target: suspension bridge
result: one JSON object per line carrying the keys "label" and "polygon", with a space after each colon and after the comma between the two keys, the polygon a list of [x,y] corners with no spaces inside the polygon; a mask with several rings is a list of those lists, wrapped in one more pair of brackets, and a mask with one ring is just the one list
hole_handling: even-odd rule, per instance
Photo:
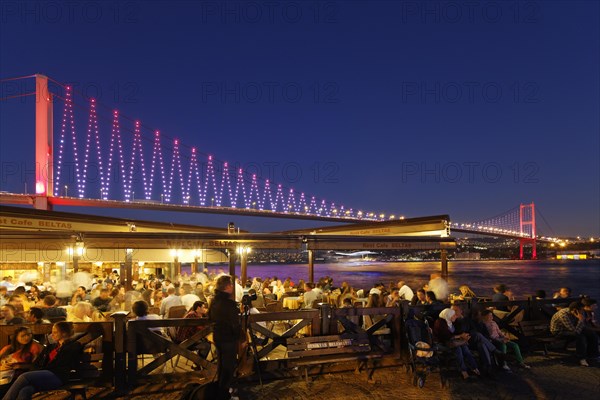
{"label": "suspension bridge", "polygon": [[[342,222],[353,224],[362,223],[372,224],[404,220],[402,215],[361,209],[321,198],[269,180],[202,152],[196,147],[167,136],[115,110],[108,110],[91,97],[76,102],[73,87],[42,75],[33,75],[6,79],[0,81],[35,80],[35,90],[6,97],[1,100],[35,95],[35,194],[0,192],[0,202],[7,204],[28,204],[38,209],[50,210],[55,206],[107,207],[211,213]],[[451,222],[447,228],[457,232],[519,239],[521,259],[524,245],[531,245],[536,259],[536,240],[555,240],[538,234],[536,227],[536,209],[533,202],[520,205],[494,217],[467,223]],[[55,113],[61,116],[55,124]],[[61,111],[54,109],[56,103]]]}

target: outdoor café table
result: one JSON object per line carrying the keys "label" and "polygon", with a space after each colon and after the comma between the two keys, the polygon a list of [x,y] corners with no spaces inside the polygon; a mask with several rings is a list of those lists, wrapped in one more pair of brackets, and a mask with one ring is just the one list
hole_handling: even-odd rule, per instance
{"label": "outdoor caf\u00e9 table", "polygon": [[299,297],[285,297],[283,300],[283,308],[294,309],[298,309],[302,306],[301,300],[302,298],[298,296]]}

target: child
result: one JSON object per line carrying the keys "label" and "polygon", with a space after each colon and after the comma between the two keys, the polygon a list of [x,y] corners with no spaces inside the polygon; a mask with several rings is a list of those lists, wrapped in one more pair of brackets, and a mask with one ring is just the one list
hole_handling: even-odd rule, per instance
{"label": "child", "polygon": [[[510,347],[514,353],[517,360],[522,368],[530,369],[529,365],[525,364],[521,354],[519,345],[516,343],[511,341],[502,333],[497,324],[493,319],[493,313],[489,310],[484,310],[482,313],[482,317],[484,324],[485,324],[491,339],[494,344],[503,354],[507,354],[507,347]],[[505,360],[502,368],[507,371],[511,371]]]}

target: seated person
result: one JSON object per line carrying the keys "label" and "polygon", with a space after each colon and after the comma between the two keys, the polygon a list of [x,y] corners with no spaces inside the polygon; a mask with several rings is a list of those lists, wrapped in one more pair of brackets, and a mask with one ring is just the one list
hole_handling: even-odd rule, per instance
{"label": "seated person", "polygon": [[434,324],[433,332],[435,340],[447,347],[456,354],[456,360],[458,368],[464,379],[468,379],[469,375],[468,371],[471,370],[473,374],[480,376],[477,364],[467,345],[470,335],[467,333],[456,334],[454,324],[456,317],[456,312],[448,307],[440,312],[439,317]]}
{"label": "seated person", "polygon": [[[493,343],[503,354],[507,354],[507,347],[510,347],[521,367],[528,369],[530,368],[524,361],[518,344],[508,339],[501,331],[497,324],[493,319],[493,313],[489,310],[483,310],[481,314],[491,339]],[[507,371],[511,371],[505,359],[502,368]]]}
{"label": "seated person", "polygon": [[[496,285],[493,289],[494,290],[494,294],[492,297],[492,302],[499,302],[508,301],[510,300],[506,293],[509,289],[503,284],[498,284],[500,285]],[[496,310],[508,313],[508,308],[505,306],[499,306],[501,307],[496,307]]]}
{"label": "seated person", "polygon": [[581,301],[583,307],[583,311],[584,319],[585,326],[597,332],[600,332],[600,326],[596,319],[595,312],[597,308],[597,301],[588,297],[584,297]]}
{"label": "seated person", "polygon": [[[535,320],[550,320],[556,311],[556,308],[550,304],[536,302],[532,304],[535,306],[531,310],[530,319]],[[546,294],[545,290],[540,289],[535,292],[534,296],[535,300],[546,300]]]}
{"label": "seated person", "polygon": [[[180,343],[192,337],[197,332],[206,329],[208,326],[181,326],[176,329],[175,342]],[[204,319],[208,318],[207,313],[208,309],[206,303],[202,301],[195,301],[189,311],[182,317],[185,319],[193,318]],[[197,350],[199,357],[206,358],[210,352],[211,348],[211,344],[204,338],[203,338],[188,349],[193,350]]]}
{"label": "seated person", "polygon": [[36,366],[37,370],[23,373],[13,383],[4,397],[4,399],[31,399],[32,395],[37,392],[57,389],[64,385],[68,380],[71,370],[75,369],[81,358],[83,348],[81,343],[72,339],[73,333],[73,328],[71,323],[63,321],[55,323],[52,329],[52,337],[55,342],[47,347],[44,351],[37,359]]}
{"label": "seated person", "polygon": [[64,308],[57,307],[57,302],[58,304],[57,298],[53,295],[46,295],[43,299],[43,307],[44,314],[47,319],[54,318],[59,318],[64,317],[66,320],[67,312]]}
{"label": "seated person", "polygon": [[563,299],[570,298],[571,296],[571,289],[568,287],[561,287],[558,292],[555,292],[553,296],[554,299]]}
{"label": "seated person", "polygon": [[92,305],[86,302],[79,302],[72,306],[71,313],[67,317],[67,321],[74,322],[92,322],[92,315],[93,309]]}
{"label": "seated person", "polygon": [[11,304],[8,303],[0,308],[0,319],[7,325],[20,325],[25,323],[24,319],[15,315],[16,313],[16,308]]}
{"label": "seated person", "polygon": [[38,307],[31,307],[28,314],[26,318],[27,323],[36,324],[52,323],[47,319],[45,318],[44,313],[42,309]]}
{"label": "seated person", "polygon": [[[571,297],[571,289],[568,287],[561,287],[558,292],[554,292],[553,299],[559,299],[557,300],[567,299]],[[559,302],[559,304],[555,304],[554,307],[558,310],[559,310],[566,307],[565,303],[560,304]]]}
{"label": "seated person", "polygon": [[398,307],[400,302],[399,289],[395,287],[391,289],[391,293],[386,297],[386,301],[385,306],[388,307]]}
{"label": "seated person", "polygon": [[410,305],[423,305],[427,304],[426,295],[426,291],[422,288],[417,290],[415,295],[411,301]]}
{"label": "seated person", "polygon": [[110,311],[110,304],[112,300],[112,298],[110,298],[110,290],[106,288],[102,288],[100,292],[99,296],[95,298],[92,302],[92,306],[94,306],[98,311],[102,312],[106,312]]}
{"label": "seated person", "polygon": [[315,303],[321,300],[321,296],[319,292],[315,288],[314,283],[309,282],[305,283],[304,290],[305,288],[302,298],[303,301],[302,308],[307,309],[316,308]]}
{"label": "seated person", "polygon": [[79,286],[76,290],[71,299],[71,300],[70,304],[73,306],[79,302],[85,301],[89,301],[89,296],[88,296],[86,288],[83,286]]}
{"label": "seated person", "polygon": [[3,393],[2,386],[8,385],[21,374],[31,368],[35,360],[43,350],[43,346],[34,340],[30,328],[24,326],[16,329],[12,337],[11,343],[7,345],[0,350],[0,386],[0,393]]}
{"label": "seated person", "polygon": [[576,341],[576,353],[580,360],[580,365],[586,367],[590,366],[585,358],[597,358],[599,354],[598,349],[598,335],[592,330],[585,326],[585,317],[582,311],[583,307],[581,303],[577,302],[572,302],[568,308],[563,308],[555,313],[550,322],[550,330],[552,334],[558,337],[569,338],[574,338]]}
{"label": "seated person", "polygon": [[481,311],[477,308],[472,308],[470,317],[463,317],[463,313],[462,309],[459,305],[455,304],[450,307],[455,311],[456,319],[454,323],[455,329],[455,334],[468,333],[469,337],[468,344],[470,349],[477,350],[482,368],[484,373],[490,375],[492,374],[494,356],[504,359],[504,354],[499,351],[490,339],[489,334],[486,327],[481,320]]}
{"label": "seated person", "polygon": [[459,289],[461,293],[457,298],[460,300],[470,300],[473,302],[477,302],[478,300],[476,295],[473,291],[468,285],[460,285]]}

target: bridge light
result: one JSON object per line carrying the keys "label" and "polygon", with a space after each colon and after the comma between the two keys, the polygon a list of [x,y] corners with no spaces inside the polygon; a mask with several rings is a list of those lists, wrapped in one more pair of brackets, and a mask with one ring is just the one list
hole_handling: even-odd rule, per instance
{"label": "bridge light", "polygon": [[43,194],[46,192],[44,183],[40,181],[39,180],[36,184],[36,194]]}

